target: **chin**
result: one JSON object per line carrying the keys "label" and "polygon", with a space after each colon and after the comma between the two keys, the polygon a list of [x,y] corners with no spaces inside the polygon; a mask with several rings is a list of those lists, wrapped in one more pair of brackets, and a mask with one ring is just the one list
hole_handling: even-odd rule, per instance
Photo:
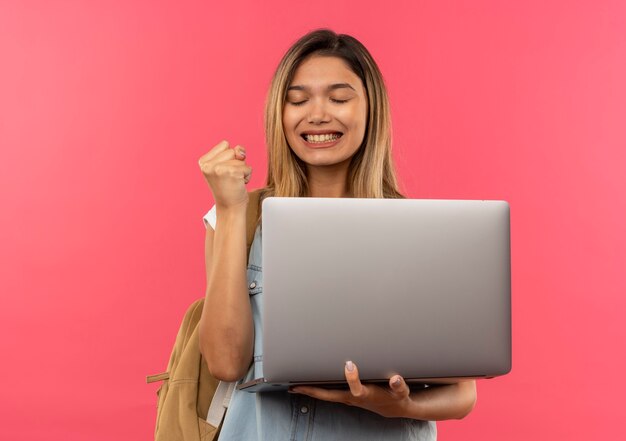
{"label": "chin", "polygon": [[338,158],[328,157],[324,158],[316,157],[314,158],[304,158],[302,159],[305,164],[311,166],[316,166],[320,167],[329,166],[333,166],[343,164],[349,162],[351,158],[342,158],[344,157]]}

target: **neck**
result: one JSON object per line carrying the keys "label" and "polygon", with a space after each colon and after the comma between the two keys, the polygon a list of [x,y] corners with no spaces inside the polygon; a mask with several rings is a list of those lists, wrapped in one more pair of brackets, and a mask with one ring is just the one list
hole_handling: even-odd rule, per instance
{"label": "neck", "polygon": [[307,169],[307,177],[309,188],[309,197],[350,197],[347,183],[348,171],[347,167],[315,167],[309,166]]}

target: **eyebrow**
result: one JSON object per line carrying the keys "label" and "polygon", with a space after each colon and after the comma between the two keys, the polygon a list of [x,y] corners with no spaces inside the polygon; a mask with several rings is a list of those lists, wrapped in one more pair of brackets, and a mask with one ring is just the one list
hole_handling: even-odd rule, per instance
{"label": "eyebrow", "polygon": [[[350,84],[346,83],[336,83],[328,86],[327,89],[329,91],[343,88],[347,88],[352,89],[354,92],[355,90]],[[287,91],[293,90],[308,91],[309,87],[301,85],[296,85],[288,87]]]}

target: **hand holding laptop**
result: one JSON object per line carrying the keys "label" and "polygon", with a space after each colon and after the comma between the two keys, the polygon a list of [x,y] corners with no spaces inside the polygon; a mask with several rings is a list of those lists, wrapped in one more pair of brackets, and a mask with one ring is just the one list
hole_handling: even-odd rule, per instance
{"label": "hand holding laptop", "polygon": [[[454,384],[442,385],[412,392],[408,385],[400,375],[394,375],[389,380],[389,387],[380,386],[375,384],[363,384],[360,380],[357,366],[349,360],[345,367],[345,375],[350,390],[341,390],[307,386],[298,386],[290,388],[288,392],[304,394],[317,399],[345,404],[363,408],[386,417],[404,417],[411,415],[418,419],[431,420],[449,418],[454,418],[456,414],[463,415],[472,410],[475,404],[475,381],[465,381]],[[421,405],[428,400],[430,410],[428,414],[424,412],[427,407]],[[451,402],[455,407],[451,409]]]}

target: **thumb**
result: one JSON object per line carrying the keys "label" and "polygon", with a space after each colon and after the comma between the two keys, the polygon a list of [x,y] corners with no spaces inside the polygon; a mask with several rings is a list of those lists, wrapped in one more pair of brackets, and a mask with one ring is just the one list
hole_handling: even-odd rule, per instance
{"label": "thumb", "polygon": [[246,156],[246,152],[244,148],[243,147],[238,145],[238,146],[235,147],[235,158],[241,160],[245,160]]}

